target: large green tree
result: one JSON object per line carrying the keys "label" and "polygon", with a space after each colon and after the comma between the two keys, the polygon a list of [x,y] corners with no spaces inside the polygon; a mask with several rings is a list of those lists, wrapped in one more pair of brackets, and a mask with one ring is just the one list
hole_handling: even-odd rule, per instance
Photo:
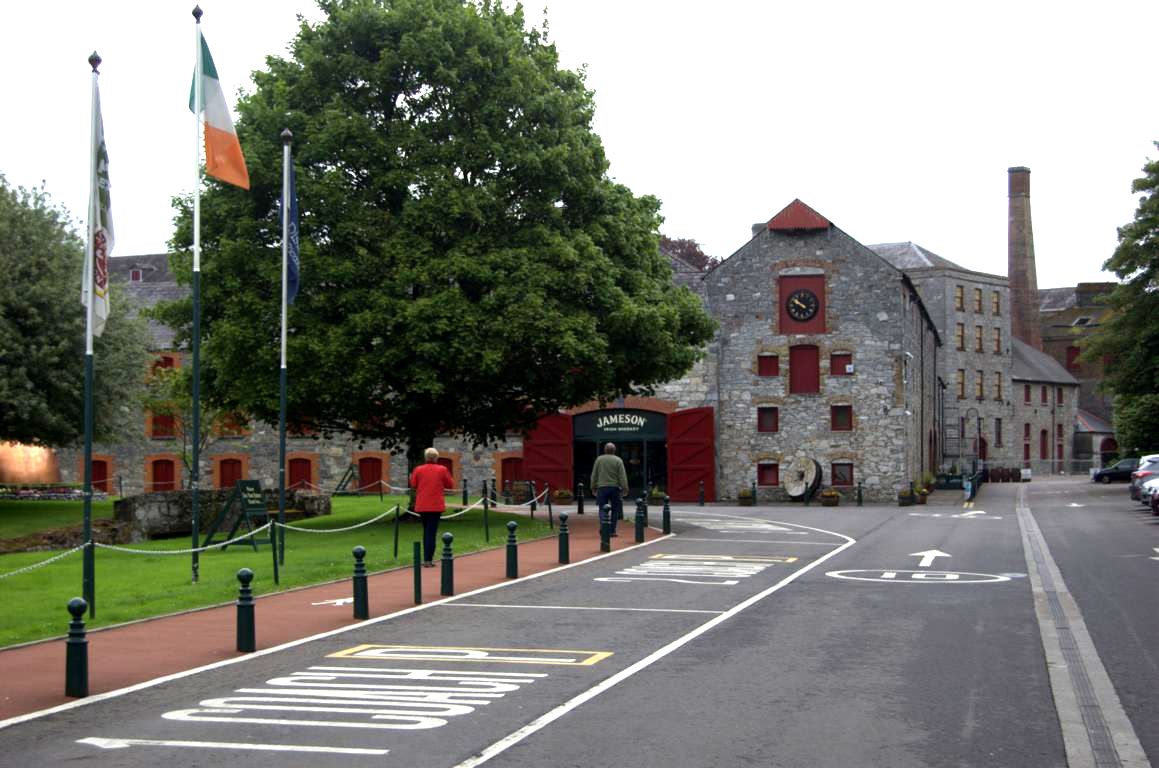
{"label": "large green tree", "polygon": [[[60,447],[83,437],[83,404],[85,313],[79,297],[85,247],[71,228],[67,214],[53,205],[43,189],[12,188],[0,174],[0,296],[0,440]],[[143,319],[126,317],[125,307],[114,290],[111,312],[104,333],[94,341],[94,430],[98,438],[117,439],[139,424],[137,400],[146,368],[147,332]]]}
{"label": "large green tree", "polygon": [[[268,58],[266,71],[254,74],[255,91],[240,101],[238,131],[249,164],[251,191],[210,184],[202,198],[202,266],[205,385],[208,396],[265,421],[276,421],[280,274],[281,131],[291,129],[301,214],[302,289],[289,314],[290,421],[324,430],[349,430],[392,447],[408,443],[413,457],[438,433],[459,434],[481,443],[532,423],[537,415],[590,400],[651,391],[652,385],[685,374],[712,333],[711,322],[692,293],[672,285],[669,267],[658,252],[658,203],[610,180],[601,142],[592,129],[593,97],[580,74],[560,69],[556,52],[542,31],[526,28],[521,7],[508,12],[498,0],[321,0],[324,21],[302,25],[288,58]],[[188,201],[179,201],[178,268],[187,270],[191,232]],[[188,326],[188,305],[166,309],[168,322]]]}
{"label": "large green tree", "polygon": [[1159,161],[1148,161],[1144,166],[1144,175],[1133,182],[1132,190],[1140,196],[1134,220],[1118,230],[1118,245],[1113,255],[1104,263],[1104,269],[1114,272],[1121,280],[1108,299],[1114,313],[1087,343],[1083,354],[1086,359],[1104,361],[1104,388],[1114,394],[1115,426],[1120,444],[1128,453],[1136,449],[1149,450],[1153,445],[1159,421],[1155,411],[1159,390]]}

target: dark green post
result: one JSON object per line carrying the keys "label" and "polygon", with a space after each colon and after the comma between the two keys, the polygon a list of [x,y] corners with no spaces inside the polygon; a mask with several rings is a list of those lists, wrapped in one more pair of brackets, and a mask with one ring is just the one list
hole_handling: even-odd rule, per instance
{"label": "dark green post", "polygon": [[452,542],[454,537],[452,533],[446,531],[441,537],[444,545],[442,553],[441,576],[441,594],[444,596],[452,596],[454,593],[454,587]]}
{"label": "dark green post", "polygon": [[560,516],[559,539],[559,551],[558,560],[560,564],[567,564],[570,562],[569,543],[568,513],[561,510]]}
{"label": "dark green post", "polygon": [[239,652],[252,652],[256,650],[254,601],[250,585],[254,577],[254,573],[249,568],[242,568],[237,573],[237,578],[240,583],[239,596],[236,604],[237,608],[236,646]]}
{"label": "dark green post", "polygon": [[671,534],[671,520],[670,499],[668,495],[665,495],[662,511],[662,532],[666,535]]}
{"label": "dark green post", "polygon": [[754,505],[758,504],[757,503],[757,485],[755,481],[751,483],[751,492],[753,500]]}
{"label": "dark green post", "polygon": [[467,484],[464,479],[462,490],[462,504],[465,508],[469,504],[468,497],[468,493]]}
{"label": "dark green post", "polygon": [[699,485],[699,490],[698,505],[702,507],[704,506],[705,497],[704,494],[704,482],[700,480]]}
{"label": "dark green post", "polygon": [[400,522],[402,511],[400,507],[397,504],[395,508],[394,533],[393,550],[394,558],[397,562],[399,555],[399,546]]}
{"label": "dark green post", "polygon": [[638,498],[636,503],[635,524],[635,539],[636,543],[643,543],[645,536],[645,518],[644,503],[642,498]]}
{"label": "dark green post", "polygon": [[511,480],[504,480],[503,492],[504,504],[507,505],[512,505],[512,497]]}
{"label": "dark green post", "polygon": [[88,605],[83,598],[75,597],[68,602],[67,608],[71,616],[66,644],[66,696],[79,698],[89,696],[88,680],[88,652],[85,625],[83,617]]}
{"label": "dark green post", "polygon": [[862,483],[859,479],[857,489],[857,506],[863,506],[863,492]]}
{"label": "dark green post", "polygon": [[582,482],[577,484],[576,502],[577,500],[577,514],[581,515],[585,514],[584,507],[584,486]]}
{"label": "dark green post", "polygon": [[610,517],[612,513],[610,505],[606,504],[599,507],[599,518],[600,524],[599,528],[600,534],[600,552],[611,552],[610,531]]}
{"label": "dark green post", "polygon": [[485,538],[485,542],[489,543],[490,539],[489,532],[489,505],[490,501],[488,497],[486,482],[484,483],[483,506],[483,523]]}
{"label": "dark green post", "polygon": [[498,495],[497,481],[496,478],[492,477],[490,486],[491,500],[492,505],[497,505],[499,496]]}
{"label": "dark green post", "polygon": [[514,521],[507,522],[508,535],[506,549],[506,574],[507,578],[518,578],[518,558],[516,536],[517,523]]}
{"label": "dark green post", "polygon": [[353,548],[352,553],[355,559],[352,584],[353,593],[353,618],[363,620],[369,619],[368,590],[367,577],[364,559],[366,555],[366,549],[360,545]]}
{"label": "dark green post", "polygon": [[414,601],[416,605],[422,603],[421,548],[421,543],[417,541],[413,543],[413,570],[414,592]]}
{"label": "dark green post", "polygon": [[549,529],[555,530],[554,529],[553,508],[551,498],[551,490],[549,485],[545,485],[545,501],[547,510],[549,525]]}
{"label": "dark green post", "polygon": [[529,480],[528,482],[530,493],[530,514],[533,519],[537,510],[536,491],[535,480]]}
{"label": "dark green post", "polygon": [[[271,517],[267,513],[267,519],[271,524],[269,529],[269,538],[271,546],[272,556],[272,569],[275,585],[279,585],[279,557],[284,558],[284,534],[286,529],[275,524]],[[279,530],[281,534],[281,539],[279,544]],[[284,512],[282,516],[284,519]]]}

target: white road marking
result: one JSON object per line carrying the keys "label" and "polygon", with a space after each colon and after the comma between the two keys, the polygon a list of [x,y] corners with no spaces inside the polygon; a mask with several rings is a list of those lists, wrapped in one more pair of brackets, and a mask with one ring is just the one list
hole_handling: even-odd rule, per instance
{"label": "white road marking", "polygon": [[916,556],[921,558],[917,567],[928,567],[932,565],[937,557],[953,557],[949,554],[935,549],[912,553],[908,556]]}
{"label": "white road marking", "polygon": [[973,510],[963,513],[955,517],[967,518],[978,515],[984,515],[986,514],[984,510]]}
{"label": "white road marking", "polygon": [[324,605],[341,606],[353,603],[354,597],[350,597],[348,598],[338,598],[326,600],[318,602],[312,602],[311,605],[316,606]]}
{"label": "white road marking", "polygon": [[500,608],[546,610],[604,611],[619,612],[649,612],[672,613],[708,614],[720,614],[724,611],[718,611],[683,609],[630,608],[574,606],[540,605],[464,603],[452,603],[449,607],[484,608]]}
{"label": "white road marking", "polygon": [[871,570],[861,569],[859,570],[844,570],[828,572],[827,576],[838,579],[858,581],[904,584],[979,584],[1005,582],[1012,580],[1009,575],[962,572],[936,571],[918,571],[894,569],[885,569]]}
{"label": "white road marking", "polygon": [[[1156,560],[1159,561],[1159,556],[1153,556],[1148,559]],[[1152,549],[1159,555],[1159,547],[1156,547]]]}
{"label": "white road marking", "polygon": [[856,543],[856,539],[831,531],[792,524],[816,532],[828,534],[845,540],[844,544],[801,568],[765,590],[750,597],[730,609],[662,647],[647,656],[556,707],[484,749],[476,755],[459,764],[454,768],[473,768],[484,763],[591,700],[667,656],[728,620],[770,596],[831,558],[836,556]]}
{"label": "white road marking", "polygon": [[386,749],[353,748],[301,745],[244,743],[199,741],[132,739],[89,737],[76,742],[106,749],[121,749],[133,746],[152,746],[265,751],[322,753],[356,755],[386,755],[390,751]]}
{"label": "white road marking", "polygon": [[682,541],[738,543],[752,544],[756,543],[765,544],[798,545],[829,546],[833,546],[833,542],[821,542],[794,540],[792,541],[757,539],[734,539],[712,538],[701,538],[680,536],[678,540]]}

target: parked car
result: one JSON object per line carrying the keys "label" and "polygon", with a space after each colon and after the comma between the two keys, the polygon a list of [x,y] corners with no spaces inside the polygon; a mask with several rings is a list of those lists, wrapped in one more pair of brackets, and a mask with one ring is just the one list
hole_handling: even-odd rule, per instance
{"label": "parked car", "polygon": [[1129,481],[1132,473],[1139,465],[1139,458],[1126,458],[1119,461],[1115,464],[1097,471],[1092,477],[1092,481],[1100,482],[1105,484],[1115,481]]}
{"label": "parked car", "polygon": [[1140,500],[1144,504],[1150,507],[1153,515],[1159,515],[1159,476],[1153,476],[1143,482],[1140,488]]}
{"label": "parked car", "polygon": [[1132,499],[1141,501],[1145,504],[1149,503],[1149,499],[1141,499],[1140,488],[1146,481],[1159,476],[1159,454],[1155,454],[1141,457],[1137,468],[1132,472],[1129,487],[1129,492]]}

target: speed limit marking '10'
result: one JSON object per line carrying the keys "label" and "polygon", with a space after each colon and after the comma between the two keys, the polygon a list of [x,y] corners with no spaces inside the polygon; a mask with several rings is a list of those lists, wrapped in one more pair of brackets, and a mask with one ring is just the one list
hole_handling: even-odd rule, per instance
{"label": "speed limit marking '10'", "polygon": [[898,584],[982,584],[1011,581],[1011,575],[925,570],[920,571],[893,569],[881,569],[877,570],[845,570],[828,572],[827,576],[839,579],[858,581],[879,582]]}

